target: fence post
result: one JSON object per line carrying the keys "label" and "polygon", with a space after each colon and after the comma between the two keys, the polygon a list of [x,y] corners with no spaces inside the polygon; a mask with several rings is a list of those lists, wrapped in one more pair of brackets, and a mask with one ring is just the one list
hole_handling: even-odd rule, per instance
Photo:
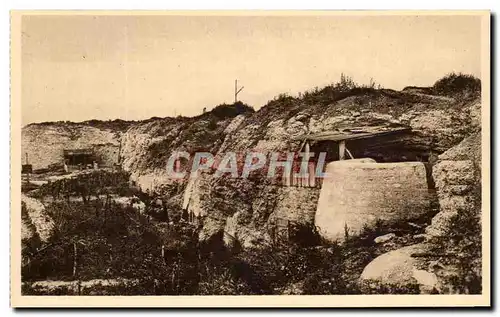
{"label": "fence post", "polygon": [[75,277],[77,272],[77,249],[76,242],[74,242],[73,245],[74,256],[73,267],[73,277]]}
{"label": "fence post", "polygon": [[316,180],[315,169],[315,165],[314,163],[310,163],[308,166],[308,173],[309,177],[308,184],[309,182],[308,187],[316,187]]}
{"label": "fence post", "polygon": [[166,264],[165,255],[165,249],[163,244],[161,247],[161,256],[164,263],[165,264]]}
{"label": "fence post", "polygon": [[343,139],[341,142],[340,140],[338,147],[339,145],[339,160],[344,160],[345,158],[346,143]]}
{"label": "fence post", "polygon": [[290,242],[290,220],[287,220],[287,234],[288,242]]}
{"label": "fence post", "polygon": [[273,224],[272,222],[271,227],[271,235],[272,243],[275,244],[276,242],[276,238],[275,233],[276,227],[275,223]]}

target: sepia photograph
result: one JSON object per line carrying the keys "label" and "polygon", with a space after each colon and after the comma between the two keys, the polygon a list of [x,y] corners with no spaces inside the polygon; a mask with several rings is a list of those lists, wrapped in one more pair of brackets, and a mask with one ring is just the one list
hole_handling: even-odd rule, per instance
{"label": "sepia photograph", "polygon": [[490,306],[490,11],[11,11],[11,294],[13,307],[71,306],[116,307],[333,307]]}

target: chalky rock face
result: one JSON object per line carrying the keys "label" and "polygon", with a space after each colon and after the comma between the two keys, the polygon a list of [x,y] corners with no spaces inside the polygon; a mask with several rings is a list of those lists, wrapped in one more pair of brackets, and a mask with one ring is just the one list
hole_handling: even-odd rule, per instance
{"label": "chalky rock face", "polygon": [[48,241],[52,234],[54,229],[54,222],[51,217],[46,214],[44,205],[39,201],[35,199],[22,194],[21,196],[22,204],[24,204],[27,216],[23,222],[22,237],[23,240],[26,240],[34,236],[36,232],[42,242],[48,242]]}
{"label": "chalky rock face", "polygon": [[423,163],[417,162],[389,163],[379,163],[363,160],[348,160],[329,163],[326,168],[326,175],[321,190],[315,219],[315,223],[323,237],[331,241],[343,241],[347,229],[349,235],[356,235],[366,226],[371,227],[379,220],[386,224],[395,223],[415,219],[428,213],[430,208],[430,201],[425,167]]}
{"label": "chalky rock face", "polygon": [[481,206],[481,173],[481,138],[480,133],[475,133],[462,141],[460,144],[439,156],[439,160],[433,169],[433,177],[435,181],[439,201],[440,211],[433,219],[430,226],[426,228],[426,232],[429,237],[444,237],[452,228],[452,221],[459,213],[479,213]]}

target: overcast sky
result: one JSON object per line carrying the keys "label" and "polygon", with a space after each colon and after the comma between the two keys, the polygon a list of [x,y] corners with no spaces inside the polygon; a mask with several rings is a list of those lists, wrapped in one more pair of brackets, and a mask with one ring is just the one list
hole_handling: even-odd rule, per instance
{"label": "overcast sky", "polygon": [[450,71],[470,73],[480,77],[480,18],[471,16],[391,16],[371,17],[349,16],[295,17],[111,16],[24,16],[22,22],[22,125],[34,122],[66,120],[77,121],[92,119],[145,119],[153,116],[196,115],[221,103],[233,101],[234,79],[238,79],[245,88],[240,94],[240,100],[258,108],[280,93],[296,94],[317,86],[321,87],[337,80],[342,72],[354,78],[357,82],[368,83],[371,77],[386,88],[401,89],[406,85],[428,86]]}

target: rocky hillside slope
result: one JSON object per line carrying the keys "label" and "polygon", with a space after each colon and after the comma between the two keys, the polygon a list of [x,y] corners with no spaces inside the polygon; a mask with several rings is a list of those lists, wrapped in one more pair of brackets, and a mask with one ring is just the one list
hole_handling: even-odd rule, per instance
{"label": "rocky hillside slope", "polygon": [[113,129],[103,124],[32,124],[22,129],[22,151],[30,153],[30,159],[36,168],[59,162],[62,147],[89,147],[109,144],[119,148],[122,167],[131,173],[131,178],[144,192],[169,198],[172,208],[179,208],[183,203],[193,214],[204,217],[203,239],[222,233],[247,246],[255,245],[266,236],[266,227],[280,219],[310,222],[314,215],[319,192],[318,188],[280,188],[259,180],[220,178],[207,174],[195,181],[187,179],[175,181],[168,178],[165,171],[165,164],[172,151],[224,153],[230,151],[240,152],[259,151],[298,151],[301,144],[292,138],[299,135],[356,126],[382,125],[412,127],[412,133],[399,151],[408,153],[441,154],[457,144],[480,127],[480,98],[460,95],[429,94],[409,89],[401,91],[382,89],[352,87],[344,88],[332,85],[320,90],[305,93],[299,97],[280,95],[256,112],[242,105],[222,105],[195,118],[153,118],[149,120],[127,124],[125,128]]}

